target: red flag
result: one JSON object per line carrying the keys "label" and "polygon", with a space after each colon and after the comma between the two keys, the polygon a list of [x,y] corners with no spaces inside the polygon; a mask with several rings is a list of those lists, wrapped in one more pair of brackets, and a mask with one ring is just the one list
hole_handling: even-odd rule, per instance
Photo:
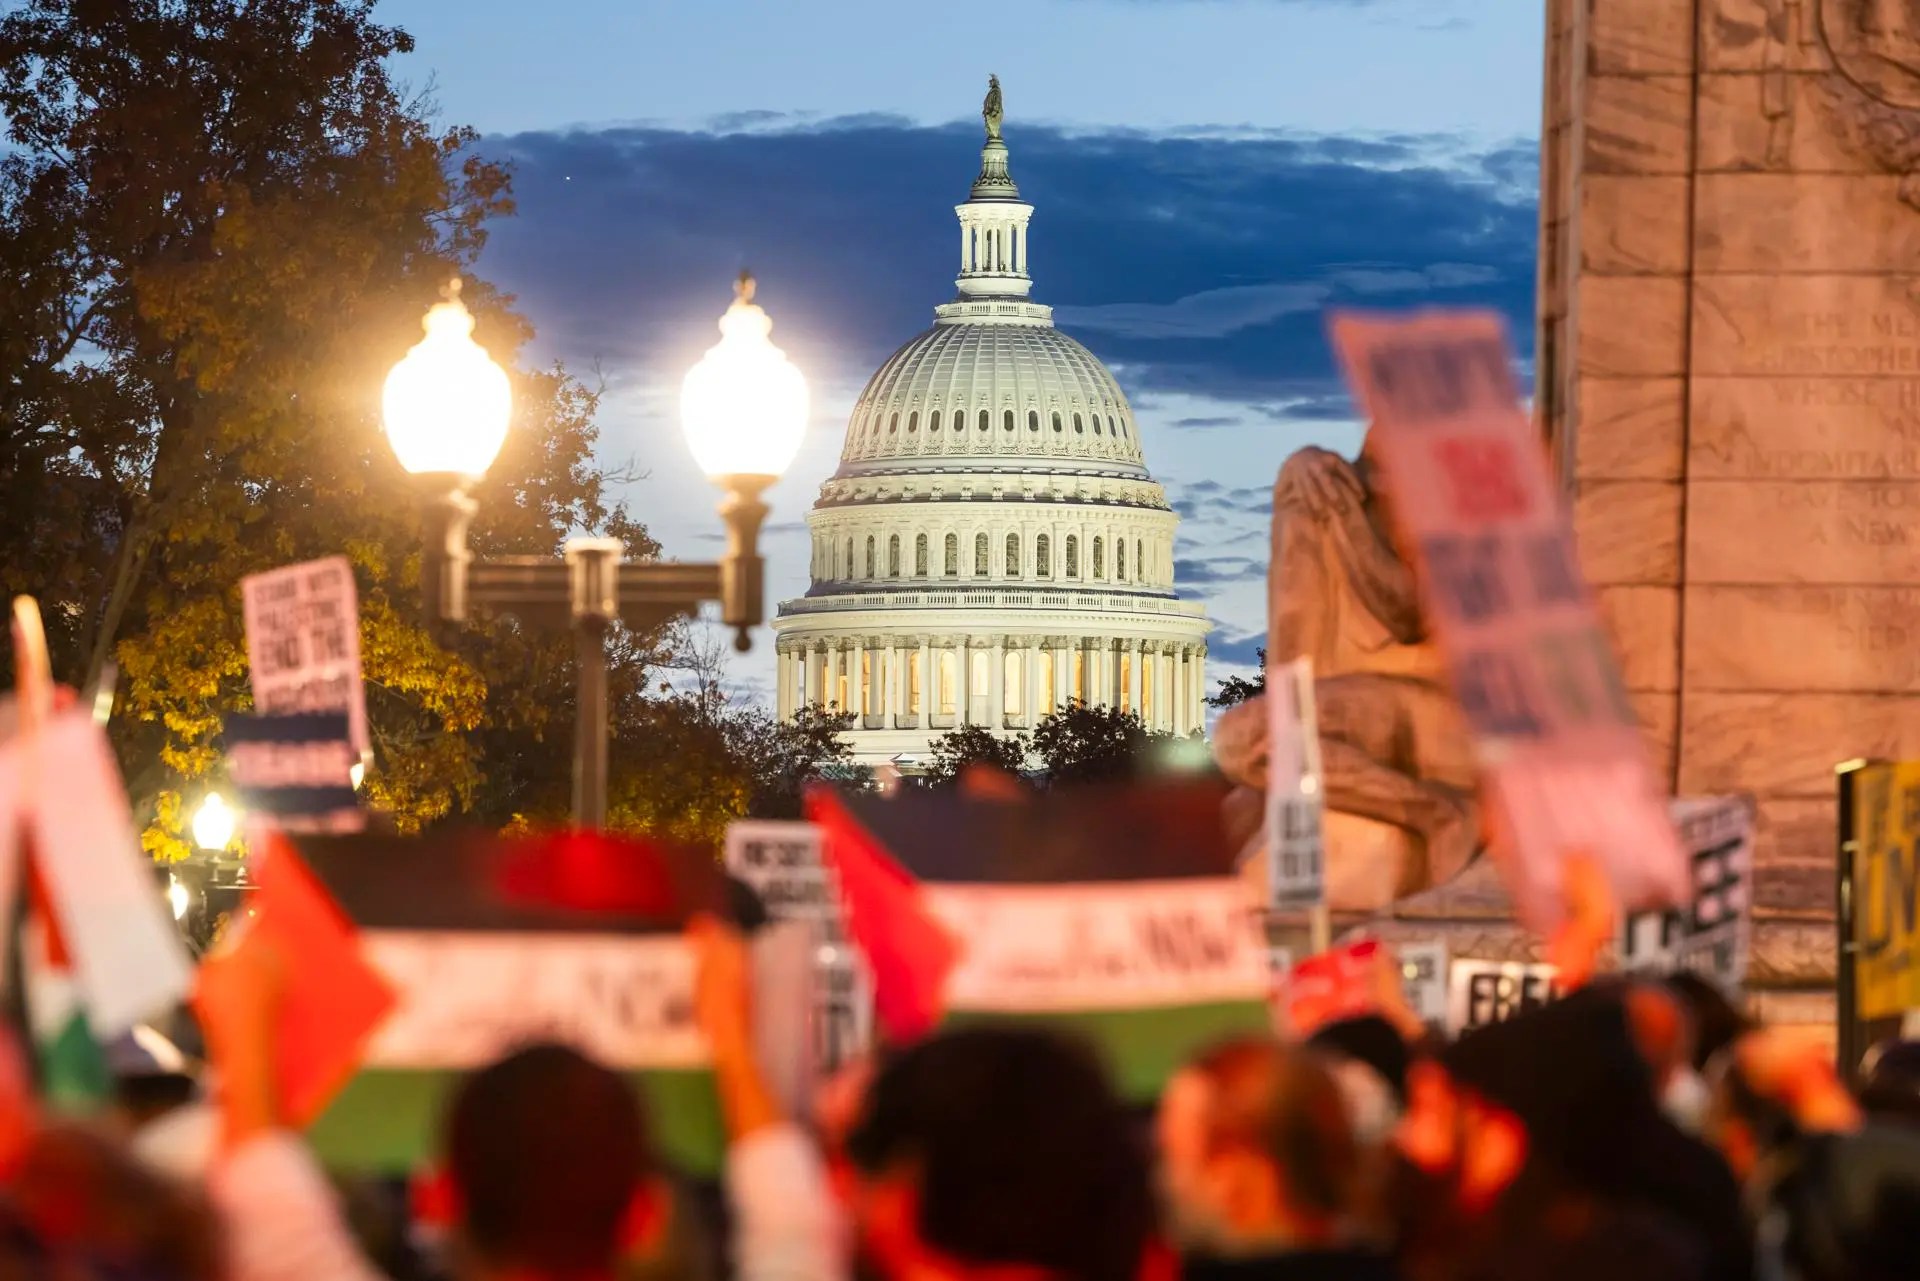
{"label": "red flag", "polygon": [[649,840],[617,837],[594,831],[569,831],[514,841],[506,847],[499,875],[500,890],[508,902],[577,912],[608,913],[666,919],[678,910],[682,897],[674,883],[672,849]]}
{"label": "red flag", "polygon": [[274,946],[288,965],[276,1044],[277,1091],[289,1124],[302,1129],[317,1118],[358,1067],[365,1045],[393,1008],[396,998],[386,978],[363,955],[355,928],[287,841],[276,833],[259,860],[254,919],[237,944],[235,960],[244,960],[249,947]]}
{"label": "red flag", "polygon": [[900,1042],[915,1039],[932,1030],[942,1016],[944,983],[959,959],[960,945],[922,903],[918,883],[827,788],[815,788],[807,796],[808,818],[822,828],[824,854],[835,875],[844,907],[848,933],[864,953],[873,973],[876,1015],[888,1036]]}

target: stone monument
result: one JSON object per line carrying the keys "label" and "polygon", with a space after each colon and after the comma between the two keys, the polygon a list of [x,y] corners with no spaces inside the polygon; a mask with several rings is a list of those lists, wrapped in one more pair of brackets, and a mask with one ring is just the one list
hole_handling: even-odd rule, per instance
{"label": "stone monument", "polygon": [[1756,948],[1750,984],[1763,1016],[1792,1024],[1832,1022],[1835,763],[1858,756],[1920,757],[1920,5],[1903,0],[1549,0],[1536,407],[1575,507],[1582,554],[1621,652],[1627,681],[1670,785],[1683,796],[1748,791],[1759,799]]}

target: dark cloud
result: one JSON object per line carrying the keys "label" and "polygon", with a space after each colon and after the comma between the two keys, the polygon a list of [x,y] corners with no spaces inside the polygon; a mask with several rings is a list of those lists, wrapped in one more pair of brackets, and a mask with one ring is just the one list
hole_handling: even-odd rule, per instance
{"label": "dark cloud", "polygon": [[1204,416],[1200,417],[1186,417],[1174,420],[1170,425],[1175,428],[1208,429],[1239,426],[1243,420],[1237,417],[1221,416]]}
{"label": "dark cloud", "polygon": [[1245,557],[1230,556],[1199,559],[1175,559],[1175,581],[1183,587],[1196,587],[1264,580],[1267,572],[1265,562],[1257,563]]}
{"label": "dark cloud", "polygon": [[1253,667],[1257,667],[1260,661],[1258,651],[1265,646],[1266,636],[1264,632],[1239,636],[1225,635],[1223,629],[1208,640],[1208,662]]}
{"label": "dark cloud", "polygon": [[[1171,137],[1134,131],[1070,132],[1023,125],[1009,134],[1014,174],[1036,209],[1032,240],[1037,299],[1056,305],[1060,322],[1113,364],[1130,392],[1190,392],[1267,407],[1286,419],[1336,418],[1345,408],[1324,337],[1326,305],[1486,304],[1506,313],[1523,348],[1530,345],[1535,236],[1533,144],[1475,151],[1456,139],[1407,136],[1321,137],[1248,131]],[[951,295],[957,242],[951,210],[977,169],[978,125],[919,127],[887,116],[808,122],[751,112],[710,133],[631,127],[485,138],[479,149],[515,161],[519,216],[497,227],[482,268],[521,297],[548,350],[579,366],[602,358],[613,386],[636,370],[671,378],[712,341],[731,277],[743,264],[754,267],[779,340],[816,379],[860,380]]]}

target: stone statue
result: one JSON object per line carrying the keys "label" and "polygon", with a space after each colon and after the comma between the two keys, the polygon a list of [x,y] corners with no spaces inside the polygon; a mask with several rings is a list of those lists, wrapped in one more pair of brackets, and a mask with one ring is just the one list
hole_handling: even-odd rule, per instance
{"label": "stone statue", "polygon": [[[1466,867],[1481,844],[1475,768],[1469,735],[1419,606],[1412,567],[1396,546],[1388,499],[1370,441],[1357,463],[1316,447],[1298,451],[1285,462],[1274,487],[1268,654],[1272,666],[1305,657],[1313,661],[1327,816],[1328,903],[1336,910],[1378,910],[1403,897],[1444,884]],[[1216,728],[1214,751],[1224,773],[1242,789],[1265,790],[1267,708],[1258,697],[1227,711]],[[1229,805],[1229,812],[1261,846],[1258,829],[1249,827],[1263,807],[1244,794]]]}
{"label": "stone statue", "polygon": [[1003,117],[1003,103],[1001,87],[996,75],[989,75],[989,89],[983,104],[982,113],[988,141],[1000,141],[1002,136],[1001,131]]}

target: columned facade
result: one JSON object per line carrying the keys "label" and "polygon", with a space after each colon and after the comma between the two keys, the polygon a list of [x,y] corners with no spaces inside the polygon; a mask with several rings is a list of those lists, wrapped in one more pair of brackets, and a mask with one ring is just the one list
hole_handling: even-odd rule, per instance
{"label": "columned facade", "polygon": [[978,725],[1006,735],[1032,729],[1048,713],[1074,703],[1123,708],[1157,730],[1190,735],[1202,731],[1206,618],[1200,605],[1179,599],[1173,579],[1176,516],[1145,466],[1137,422],[1116,380],[1091,352],[1053,327],[1051,308],[1030,301],[1028,224],[1034,208],[1020,199],[1001,139],[990,136],[968,201],[956,207],[962,234],[957,299],[935,308],[935,324],[891,356],[862,393],[849,422],[841,463],[807,517],[813,540],[807,596],[781,604],[775,623],[780,715],[814,704],[855,714],[850,740],[860,761],[912,766],[929,756],[929,740],[956,728]]}

